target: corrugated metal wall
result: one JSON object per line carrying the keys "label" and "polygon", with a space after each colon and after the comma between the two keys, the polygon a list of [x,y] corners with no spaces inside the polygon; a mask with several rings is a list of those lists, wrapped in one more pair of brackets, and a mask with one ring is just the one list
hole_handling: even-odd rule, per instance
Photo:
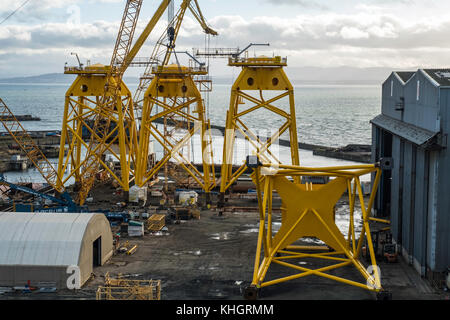
{"label": "corrugated metal wall", "polygon": [[413,219],[414,223],[412,231],[413,235],[413,240],[412,244],[413,248],[413,262],[417,270],[423,275],[425,274],[426,256],[427,241],[426,240],[426,231],[427,205],[428,183],[428,174],[429,152],[419,148],[416,154],[416,168],[415,191],[413,194],[414,205],[414,209]]}
{"label": "corrugated metal wall", "polygon": [[[394,165],[390,182],[390,214],[392,234],[397,243],[401,245],[405,257],[424,276],[427,268],[434,272],[443,272],[450,266],[450,152],[446,148],[439,150],[425,149],[399,137],[393,134],[392,139],[391,153]],[[382,113],[395,119],[402,120],[410,124],[435,132],[440,130],[443,135],[450,133],[450,88],[438,88],[422,71],[418,71],[403,87],[401,81],[393,74],[387,79],[383,85]],[[383,137],[387,133],[382,129],[374,126],[372,130],[372,161],[378,161],[386,152],[386,144]],[[394,109],[403,94],[405,98],[405,106],[404,113]],[[382,197],[378,197],[375,207],[378,211],[382,206]],[[382,194],[387,185],[381,185],[378,193]]]}
{"label": "corrugated metal wall", "polygon": [[[447,144],[447,148],[440,150],[438,161],[439,165],[438,170],[439,180],[437,202],[437,226],[436,231],[437,235],[436,248],[437,252],[436,257],[436,268],[440,270],[450,267],[450,151]],[[440,90],[440,98],[441,106],[440,113],[442,133],[446,136],[450,133],[450,88]]]}
{"label": "corrugated metal wall", "polygon": [[400,179],[399,179],[402,175],[400,169],[402,165],[401,156],[401,139],[395,135],[393,138],[392,157],[394,162],[394,166],[392,171],[391,190],[391,231],[394,238],[398,241],[401,237],[401,214],[400,207],[401,209],[400,184]]}
{"label": "corrugated metal wall", "polygon": [[[414,264],[416,268],[421,274],[425,273],[427,242],[427,220],[429,184],[429,170],[430,152],[418,147],[411,143],[394,135],[392,146],[392,156],[394,160],[390,190],[390,197],[391,205],[390,209],[391,229],[393,236],[397,243],[402,246],[404,256],[407,257],[409,262]],[[433,174],[432,179],[438,179]]]}
{"label": "corrugated metal wall", "polygon": [[401,117],[401,112],[395,110],[395,105],[400,101],[400,97],[404,96],[403,88],[404,90],[404,85],[394,73],[392,73],[387,80],[383,83],[382,88],[382,114],[383,114],[398,120],[402,120]]}
{"label": "corrugated metal wall", "polygon": [[[432,84],[426,76],[420,71],[413,76],[404,87],[405,105],[405,109],[403,121],[431,131],[439,131],[439,88]],[[417,101],[417,94],[419,90],[419,98]]]}

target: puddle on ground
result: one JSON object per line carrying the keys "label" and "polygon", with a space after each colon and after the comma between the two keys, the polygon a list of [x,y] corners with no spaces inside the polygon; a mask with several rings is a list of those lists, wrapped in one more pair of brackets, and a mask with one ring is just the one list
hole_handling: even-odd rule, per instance
{"label": "puddle on ground", "polygon": [[210,289],[212,290],[208,291],[208,297],[218,299],[224,299],[228,298],[228,294],[225,292],[219,289]]}
{"label": "puddle on ground", "polygon": [[259,231],[259,229],[257,228],[253,228],[245,230],[239,231],[244,234],[253,233],[258,233]]}
{"label": "puddle on ground", "polygon": [[215,271],[219,270],[221,269],[217,266],[212,266],[208,268],[208,270]]}
{"label": "puddle on ground", "polygon": [[253,233],[258,233],[259,231],[259,224],[254,225],[248,224],[243,226],[248,228],[249,229],[242,230],[239,232],[244,234]]}
{"label": "puddle on ground", "polygon": [[304,238],[300,238],[301,242],[310,243],[316,245],[325,245],[325,243],[319,239],[315,238],[306,237]]}
{"label": "puddle on ground", "polygon": [[[336,207],[335,222],[337,226],[346,239],[347,238],[349,229],[349,214],[350,210],[349,205],[340,205]],[[361,209],[355,207],[354,212],[354,224],[355,232],[358,237],[362,229],[362,214]]]}
{"label": "puddle on ground", "polygon": [[198,250],[194,251],[186,251],[178,252],[174,252],[173,255],[178,256],[183,254],[187,254],[191,255],[200,256],[202,254],[201,250]]}
{"label": "puddle on ground", "polygon": [[171,234],[167,232],[157,231],[159,232],[154,232],[150,233],[150,235],[155,236],[167,236]]}
{"label": "puddle on ground", "polygon": [[[349,215],[350,209],[348,204],[341,204],[336,207],[335,222],[338,228],[347,240],[349,228]],[[360,208],[354,208],[354,224],[355,232],[358,237],[362,229],[362,214]],[[259,232],[259,223],[256,224],[247,224],[243,226],[249,228],[241,231],[240,232],[245,234]],[[280,229],[281,227],[281,221],[272,221],[272,232],[274,236]],[[303,238],[304,241],[315,244],[319,244],[323,245],[323,242],[317,239],[311,238]]]}
{"label": "puddle on ground", "polygon": [[230,232],[222,232],[218,233],[210,234],[210,238],[214,240],[228,240],[232,238],[232,233]]}
{"label": "puddle on ground", "polygon": [[[247,234],[254,233],[258,233],[259,231],[259,223],[255,224],[245,224],[244,227],[248,228],[240,231],[240,233]],[[278,232],[281,227],[281,222],[273,222],[272,225],[272,230],[274,236],[277,232]],[[266,229],[267,227],[267,222],[266,224]]]}

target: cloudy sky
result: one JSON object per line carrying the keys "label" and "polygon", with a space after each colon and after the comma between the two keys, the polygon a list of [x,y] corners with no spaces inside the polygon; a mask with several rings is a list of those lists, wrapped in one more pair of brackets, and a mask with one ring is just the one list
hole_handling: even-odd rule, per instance
{"label": "cloudy sky", "polygon": [[[329,67],[342,66],[365,67],[382,67],[407,69],[419,67],[441,67],[450,65],[450,43],[447,39],[450,32],[450,1],[445,0],[247,0],[198,0],[210,25],[221,34],[210,40],[211,47],[245,47],[249,42],[270,43],[270,47],[251,50],[251,54],[275,54],[289,57],[289,66],[298,67],[308,66]],[[76,51],[83,60],[89,59],[93,62],[109,63],[124,6],[126,0],[0,0],[0,78],[62,72],[65,61],[74,66],[76,60],[69,54]],[[195,47],[205,47],[205,37],[198,23],[188,13],[177,44],[179,50],[191,50]],[[159,4],[159,0],[144,0],[137,32],[143,29]],[[162,21],[138,56],[149,56],[154,40],[158,38],[167,23]],[[224,60],[216,62],[218,73],[227,73]],[[6,20],[9,15],[25,3],[16,13]],[[130,70],[131,74],[140,72],[136,70]],[[176,0],[177,7],[181,0]]]}

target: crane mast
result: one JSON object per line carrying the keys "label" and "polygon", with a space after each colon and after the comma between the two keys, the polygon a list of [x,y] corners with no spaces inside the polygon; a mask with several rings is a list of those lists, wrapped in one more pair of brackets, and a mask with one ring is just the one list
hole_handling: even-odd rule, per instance
{"label": "crane mast", "polygon": [[[122,80],[122,76],[152,31],[166,9],[171,0],[163,0],[155,13],[133,46],[132,42],[142,1],[128,0],[112,57],[110,66],[95,65],[84,68],[66,68],[65,73],[78,74],[77,78],[66,94],[66,100],[59,161],[58,174],[61,178],[65,170],[70,166],[71,170],[67,178],[61,179],[64,184],[69,178],[74,176],[80,187],[79,202],[82,204],[93,184],[100,165],[120,184],[124,191],[129,191],[130,169],[133,163],[137,145],[137,137],[134,125],[134,113],[131,93]],[[103,158],[107,151],[120,161],[121,177],[117,176],[105,162]],[[70,147],[70,154],[64,160],[63,148],[68,143]],[[83,138],[83,133],[86,129],[90,135],[89,145]],[[81,150],[84,146],[87,150],[85,160],[81,160]],[[113,145],[117,141],[119,145],[119,152],[113,149]]]}
{"label": "crane mast", "polygon": [[45,156],[41,150],[26,130],[20,123],[8,107],[4,101],[0,97],[0,120],[7,131],[26,155],[50,186],[51,185],[57,192],[62,193],[64,192],[64,188],[60,187],[61,184],[59,178],[55,169],[48,159]]}
{"label": "crane mast", "polygon": [[[113,179],[117,181],[125,192],[129,191],[129,184],[134,178],[134,166],[138,152],[138,138],[135,119],[134,105],[131,93],[122,80],[123,75],[131,64],[160,19],[173,0],[163,0],[146,26],[133,45],[132,43],[138,18],[143,0],[128,0],[126,6],[113,53],[110,65],[91,65],[84,68],[76,67],[65,67],[65,73],[79,75],[67,92],[66,98],[58,167],[59,184],[64,185],[70,178],[75,177],[79,191],[78,203],[83,204],[96,179],[97,173],[103,168]],[[182,5],[184,11],[180,18],[180,24],[174,24],[174,42],[184,13],[188,9],[195,12],[201,24],[206,25],[196,2],[191,6],[191,1],[183,0]],[[120,163],[120,175],[115,172],[108,164],[105,158],[107,153]],[[69,145],[68,157],[64,157],[64,149],[65,145]],[[168,61],[171,53],[166,53],[164,61]],[[85,148],[87,150],[83,160],[82,155]],[[63,175],[69,169],[69,175]]]}
{"label": "crane mast", "polygon": [[[199,68],[185,67],[180,65],[176,56],[175,46],[184,17],[187,11],[191,11],[200,24],[205,33],[214,35],[218,33],[207,25],[197,1],[183,0],[177,13],[157,42],[155,46],[143,77],[133,99],[136,113],[135,119],[142,119],[139,125],[139,152],[136,173],[135,171],[136,184],[142,186],[155,176],[164,165],[166,177],[168,173],[167,163],[170,159],[174,159],[197,184],[208,194],[215,185],[214,168],[212,164],[212,138],[208,135],[210,126],[209,121],[206,117],[203,99],[192,77],[207,74],[207,69],[202,63]],[[195,167],[182,151],[196,133],[202,137],[202,152],[203,174]],[[162,147],[165,154],[155,167],[149,168],[147,164],[149,138],[155,139]],[[181,128],[184,124],[188,125],[182,138],[176,138],[173,133],[176,128]],[[164,132],[161,132],[153,123],[162,118],[164,122]],[[177,59],[177,65],[168,65],[173,53]],[[173,129],[168,130],[168,122],[175,124]]]}
{"label": "crane mast", "polygon": [[[143,0],[128,0],[124,12],[115,47],[111,59],[109,71],[106,78],[105,92],[96,111],[89,145],[87,149],[85,160],[80,177],[81,187],[79,191],[79,201],[82,205],[95,181],[96,175],[98,171],[98,162],[101,161],[104,154],[108,148],[108,139],[111,128],[111,116],[117,111],[119,131],[119,160],[121,164],[121,178],[122,186],[127,191],[128,187],[130,166],[131,159],[125,160],[127,156],[127,148],[129,155],[133,154],[133,141],[136,148],[137,140],[133,118],[132,103],[123,104],[121,97],[121,85],[123,75],[128,65],[128,56],[130,52],[134,34]],[[129,118],[122,112],[131,109],[131,119],[128,119],[130,127],[129,133],[129,137],[125,134],[123,124],[125,118]],[[100,138],[97,133],[101,134]]]}
{"label": "crane mast", "polygon": [[[141,115],[142,110],[143,96],[149,85],[153,79],[153,67],[156,65],[164,66],[168,64],[171,56],[175,49],[175,45],[186,11],[189,9],[201,26],[205,33],[215,36],[219,34],[208,26],[197,1],[195,0],[183,0],[178,11],[175,16],[171,15],[169,9],[169,21],[168,26],[157,41],[155,46],[151,55],[147,60],[146,68],[133,98],[136,114],[136,118],[139,119]],[[171,2],[173,6],[174,1],[172,0]]]}
{"label": "crane mast", "polygon": [[130,50],[138,19],[140,11],[142,6],[143,0],[131,0],[127,2],[126,7],[124,13],[113,53],[110,63],[111,67],[120,67],[123,63]]}

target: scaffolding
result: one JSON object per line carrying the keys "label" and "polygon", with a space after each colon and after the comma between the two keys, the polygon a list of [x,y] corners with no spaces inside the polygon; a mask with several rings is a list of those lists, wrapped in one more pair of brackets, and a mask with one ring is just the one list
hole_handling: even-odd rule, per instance
{"label": "scaffolding", "polygon": [[161,280],[133,280],[125,279],[120,275],[116,278],[112,278],[108,273],[105,274],[105,281],[104,286],[99,286],[96,293],[96,300],[161,300]]}

